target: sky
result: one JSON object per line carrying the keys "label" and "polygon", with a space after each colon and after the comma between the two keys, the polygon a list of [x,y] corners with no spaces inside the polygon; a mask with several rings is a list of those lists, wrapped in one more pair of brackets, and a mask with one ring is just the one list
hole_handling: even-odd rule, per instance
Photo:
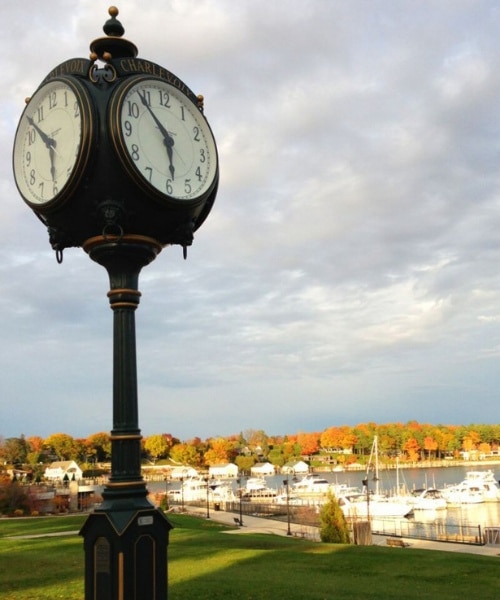
{"label": "sky", "polygon": [[[221,179],[215,204],[183,260],[180,246],[166,247],[140,276],[141,304],[136,313],[139,423],[143,436],[168,432],[182,440],[230,435],[254,429],[274,435],[321,431],[333,425],[416,421],[437,424],[499,423],[500,412],[500,3],[486,0],[286,0],[120,0],[118,17],[142,57],[164,66],[205,98],[205,113],[218,143]],[[44,227],[19,196],[11,171],[12,143],[24,103],[54,66],[71,57],[88,58],[90,41],[100,37],[110,3],[99,0],[4,0],[0,6],[0,66],[2,74],[2,109],[0,113],[0,192],[4,202],[0,224],[0,436],[7,438],[65,432],[77,438],[112,429],[112,316],[107,296],[107,273],[79,248],[65,250],[63,264],[57,264]]]}

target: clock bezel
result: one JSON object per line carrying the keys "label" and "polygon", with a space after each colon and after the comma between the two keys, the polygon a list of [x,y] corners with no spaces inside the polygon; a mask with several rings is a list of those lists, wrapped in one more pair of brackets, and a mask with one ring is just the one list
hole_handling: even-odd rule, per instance
{"label": "clock bezel", "polygon": [[[59,209],[63,205],[72,197],[77,190],[86,170],[94,143],[94,117],[92,104],[89,93],[83,84],[71,76],[59,76],[44,81],[34,92],[22,113],[16,131],[13,149],[13,163],[14,179],[18,190],[25,203],[36,212],[42,213],[49,213],[55,209]],[[51,198],[44,202],[36,201],[26,196],[18,181],[18,176],[23,177],[24,169],[23,165],[24,161],[22,149],[23,137],[19,134],[26,135],[28,127],[23,122],[33,102],[37,101],[37,96],[46,94],[46,88],[55,83],[63,84],[69,87],[74,94],[79,105],[81,120],[80,138],[77,157],[72,167],[71,174],[61,189]],[[25,127],[24,131],[20,130]]]}
{"label": "clock bezel", "polygon": [[[123,167],[137,185],[151,197],[163,204],[167,203],[177,207],[191,207],[196,206],[206,201],[217,187],[219,175],[219,165],[217,145],[211,127],[203,113],[198,107],[190,96],[182,91],[182,85],[177,86],[161,77],[145,75],[134,75],[119,84],[113,93],[108,110],[108,126],[113,147]],[[136,165],[128,149],[125,139],[125,135],[121,125],[121,113],[125,100],[131,89],[139,84],[152,82],[170,87],[188,103],[193,107],[193,112],[198,111],[200,121],[206,129],[206,133],[209,137],[213,146],[213,157],[211,157],[215,164],[213,172],[213,177],[208,186],[202,194],[192,198],[179,198],[162,191],[148,180]],[[176,83],[182,84],[176,77]]]}

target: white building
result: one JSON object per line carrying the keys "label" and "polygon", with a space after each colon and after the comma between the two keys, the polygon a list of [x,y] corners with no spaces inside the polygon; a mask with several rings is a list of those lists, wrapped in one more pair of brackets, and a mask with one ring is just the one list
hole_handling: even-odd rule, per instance
{"label": "white building", "polygon": [[75,461],[57,461],[46,467],[44,475],[46,479],[53,481],[77,481],[82,479],[83,472],[82,471]]}

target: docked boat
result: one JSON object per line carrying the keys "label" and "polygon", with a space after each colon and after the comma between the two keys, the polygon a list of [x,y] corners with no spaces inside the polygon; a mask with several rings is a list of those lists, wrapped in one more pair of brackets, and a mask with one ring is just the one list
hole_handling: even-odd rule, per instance
{"label": "docked boat", "polygon": [[411,493],[405,500],[412,506],[413,510],[424,511],[435,511],[442,510],[447,508],[447,503],[441,492],[434,488],[427,488],[423,489],[414,489]]}
{"label": "docked boat", "polygon": [[370,494],[362,493],[351,494],[338,497],[338,502],[345,516],[353,519],[366,518],[400,518],[409,516],[412,512],[412,506],[403,499],[374,496]]}
{"label": "docked boat", "polygon": [[293,493],[298,494],[323,494],[327,493],[330,489],[330,483],[325,479],[316,474],[310,474],[305,476],[299,481],[293,485]]}
{"label": "docked boat", "polygon": [[477,486],[481,491],[485,502],[493,502],[500,501],[500,487],[499,483],[495,478],[495,476],[492,470],[487,470],[483,471],[471,471],[467,472],[464,481],[467,485],[474,487]]}
{"label": "docked boat", "polygon": [[469,482],[462,481],[462,482],[456,485],[446,487],[440,490],[448,505],[452,505],[457,506],[461,505],[478,504],[484,502],[484,496],[482,491],[479,486],[474,485]]}
{"label": "docked boat", "polygon": [[250,491],[265,489],[266,487],[266,483],[264,479],[260,477],[251,477],[246,481],[245,490],[247,492],[252,492]]}
{"label": "docked boat", "polygon": [[223,483],[215,480],[198,477],[184,479],[181,488],[181,496],[185,502],[206,500],[207,495],[211,501],[229,500],[233,499],[233,492],[231,487],[223,484]]}
{"label": "docked boat", "polygon": [[[354,518],[391,517],[405,517],[412,514],[412,507],[405,498],[395,497],[388,497],[381,493],[379,486],[378,451],[378,437],[375,436],[370,455],[367,469],[366,476],[363,482],[364,488],[363,492],[349,494],[349,493],[337,495],[339,504],[346,517]],[[373,480],[375,483],[375,491],[369,490],[368,485],[370,478],[370,471],[373,471]]]}

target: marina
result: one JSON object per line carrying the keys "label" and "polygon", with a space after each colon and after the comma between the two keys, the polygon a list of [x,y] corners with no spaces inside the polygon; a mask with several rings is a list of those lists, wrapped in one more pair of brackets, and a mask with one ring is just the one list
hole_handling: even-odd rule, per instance
{"label": "marina", "polygon": [[[491,493],[489,499],[476,503],[455,503],[443,502],[443,491],[461,485],[463,481],[471,478],[476,482],[485,474],[492,484],[498,486],[496,466],[487,465],[483,467],[462,465],[444,468],[415,468],[379,469],[378,482],[372,479],[367,481],[365,471],[324,472],[297,477],[292,474],[240,479],[240,485],[234,480],[217,482],[225,491],[223,497],[209,492],[208,499],[212,507],[221,500],[223,509],[237,511],[241,508],[245,514],[266,514],[270,516],[289,507],[293,518],[300,519],[307,508],[318,515],[321,504],[325,502],[330,490],[339,498],[346,496],[353,498],[356,491],[358,511],[356,515],[346,515],[356,519],[370,517],[373,531],[389,535],[402,535],[427,539],[436,539],[448,536],[457,540],[474,543],[487,532],[500,531],[500,502]],[[179,482],[169,482],[169,495],[175,503],[179,503]],[[151,482],[149,486],[151,492],[165,490],[165,483]],[[198,503],[207,502],[206,483],[200,490]],[[384,502],[386,506],[402,506],[401,512],[388,510],[384,513]],[[378,496],[373,495],[377,486]],[[383,495],[389,496],[383,501]]]}

